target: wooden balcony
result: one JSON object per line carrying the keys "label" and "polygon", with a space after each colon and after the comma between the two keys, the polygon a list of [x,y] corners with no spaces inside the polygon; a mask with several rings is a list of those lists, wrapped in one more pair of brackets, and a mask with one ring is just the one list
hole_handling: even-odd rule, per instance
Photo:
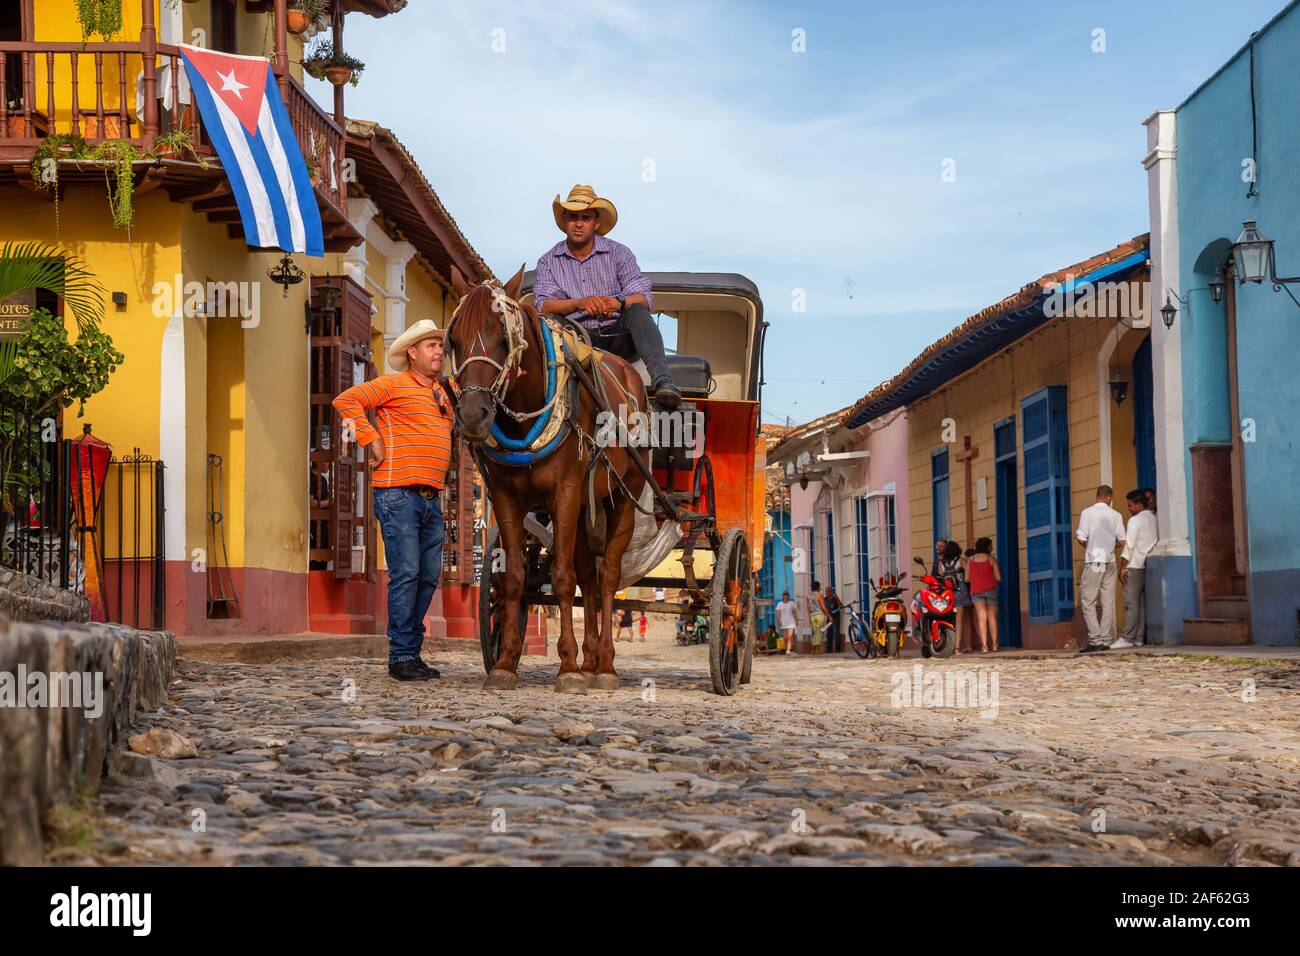
{"label": "wooden balcony", "polygon": [[[131,142],[142,159],[136,163],[137,192],[163,186],[175,201],[192,202],[214,222],[226,223],[231,236],[244,237],[236,205],[221,167],[205,135],[197,105],[193,104],[178,47],[155,42],[150,25],[136,42],[0,42],[0,180],[35,187],[30,166],[34,153],[50,135],[71,133],[83,137],[91,147],[110,139]],[[279,64],[275,64],[282,97],[313,180],[328,251],[342,251],[361,239],[347,221],[344,167],[346,133]],[[156,149],[159,135],[182,127],[190,131],[197,152],[207,164],[207,169],[191,155]],[[102,167],[70,158],[59,161],[60,185],[97,177],[102,182]]]}

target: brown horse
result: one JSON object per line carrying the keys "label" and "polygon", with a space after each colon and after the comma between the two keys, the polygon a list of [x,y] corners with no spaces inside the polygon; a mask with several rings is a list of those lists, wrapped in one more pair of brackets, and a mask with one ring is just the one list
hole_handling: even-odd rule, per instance
{"label": "brown horse", "polygon": [[[524,586],[524,518],[531,508],[544,508],[552,519],[552,582],[560,619],[558,692],[585,693],[587,687],[608,691],[619,686],[614,666],[613,599],[619,584],[621,560],[634,531],[635,503],[627,495],[640,496],[645,480],[630,456],[646,452],[622,447],[604,448],[610,466],[596,468],[595,494],[606,519],[606,547],[598,566],[583,527],[585,480],[593,447],[585,436],[597,435],[597,406],[594,397],[581,390],[577,425],[548,456],[530,465],[506,465],[478,456],[496,520],[505,557],[502,639],[497,661],[485,681],[484,689],[514,689],[522,646],[520,604]],[[447,328],[447,348],[458,392],[457,421],[462,438],[478,446],[487,440],[495,420],[505,435],[516,440],[525,437],[535,417],[515,418],[538,412],[546,405],[547,367],[540,323],[533,307],[517,303],[523,268],[502,287],[488,281],[471,287],[453,266],[452,285],[461,302]],[[600,357],[599,371],[606,394],[631,397],[629,411],[649,408],[640,374],[620,358],[605,354]],[[571,616],[576,585],[581,584],[585,602],[583,656],[580,668]],[[592,608],[599,593],[600,620]],[[611,469],[621,481],[610,479]]]}

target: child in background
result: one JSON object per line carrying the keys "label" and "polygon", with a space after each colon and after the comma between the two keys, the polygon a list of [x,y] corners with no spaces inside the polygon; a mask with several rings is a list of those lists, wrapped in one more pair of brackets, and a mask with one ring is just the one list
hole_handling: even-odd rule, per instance
{"label": "child in background", "polygon": [[645,643],[648,623],[646,615],[644,611],[642,611],[639,618],[638,628],[639,632],[639,641]]}

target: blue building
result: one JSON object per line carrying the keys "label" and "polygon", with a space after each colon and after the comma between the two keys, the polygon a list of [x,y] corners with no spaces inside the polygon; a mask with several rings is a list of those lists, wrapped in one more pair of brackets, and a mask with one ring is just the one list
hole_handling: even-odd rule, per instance
{"label": "blue building", "polygon": [[1153,292],[1166,307],[1163,322],[1152,323],[1160,545],[1148,566],[1149,638],[1156,643],[1297,645],[1300,636],[1300,285],[1277,280],[1300,272],[1300,13],[1296,0],[1248,38],[1240,50],[1175,109],[1158,112],[1147,120]]}

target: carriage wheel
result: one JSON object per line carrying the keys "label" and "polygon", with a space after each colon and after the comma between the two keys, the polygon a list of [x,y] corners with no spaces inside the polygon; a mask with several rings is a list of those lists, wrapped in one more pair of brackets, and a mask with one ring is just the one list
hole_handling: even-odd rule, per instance
{"label": "carriage wheel", "polygon": [[728,696],[734,694],[741,682],[746,657],[752,653],[753,607],[753,577],[751,573],[749,549],[744,533],[739,529],[731,529],[724,536],[716,557],[710,589],[711,595],[709,645],[710,670],[714,692]]}
{"label": "carriage wheel", "polygon": [[[751,677],[754,649],[757,642],[756,621],[756,604],[752,599],[749,603],[749,618],[744,631],[747,637],[743,659],[741,664],[740,683],[747,684],[751,682]],[[757,586],[751,583],[751,595]]]}
{"label": "carriage wheel", "polygon": [[[485,671],[490,673],[495,665],[500,652],[502,627],[504,619],[504,602],[500,586],[503,572],[492,573],[493,556],[498,545],[499,529],[494,526],[485,540],[479,586],[479,618],[480,640]],[[524,639],[527,623],[528,604],[521,602],[520,615],[520,641]]]}
{"label": "carriage wheel", "polygon": [[700,456],[693,478],[693,505],[694,510],[711,518],[716,518],[716,497],[713,473],[708,454]]}

